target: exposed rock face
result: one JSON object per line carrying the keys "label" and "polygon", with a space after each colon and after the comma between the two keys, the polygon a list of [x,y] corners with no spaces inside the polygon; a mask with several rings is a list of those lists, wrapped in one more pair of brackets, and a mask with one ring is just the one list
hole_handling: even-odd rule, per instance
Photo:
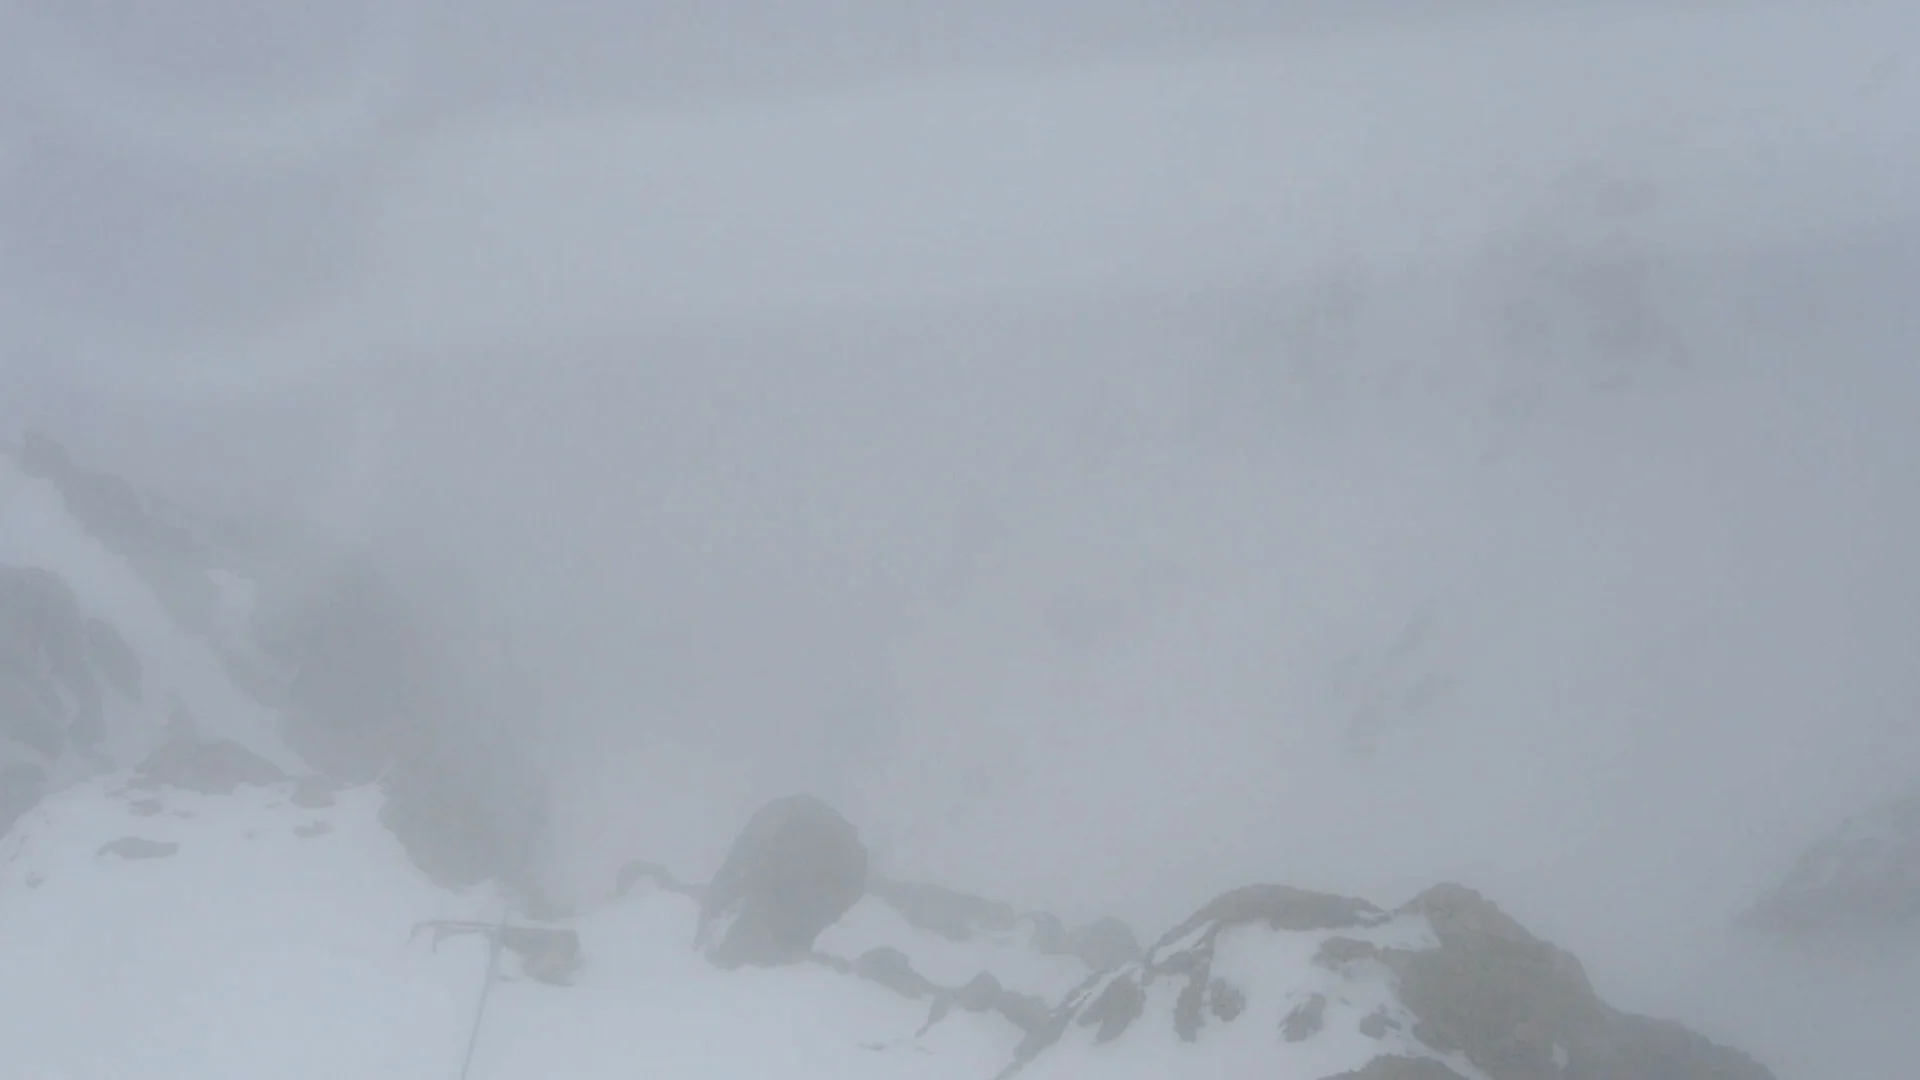
{"label": "exposed rock face", "polygon": [[1903,796],[1887,801],[1847,821],[1803,854],[1785,879],[1759,901],[1746,917],[1747,926],[1776,933],[1807,936],[1878,932],[1896,927],[1920,925],[1920,784]]}
{"label": "exposed rock face", "polygon": [[46,758],[58,756],[69,744],[90,745],[99,739],[103,728],[104,691],[97,673],[87,624],[74,593],[57,575],[37,567],[0,567],[0,737],[11,737]]}
{"label": "exposed rock face", "polygon": [[[1310,1048],[1332,1038],[1345,1047],[1377,1045],[1378,1050],[1338,1075],[1343,1080],[1466,1080],[1477,1073],[1494,1080],[1772,1080],[1772,1073],[1745,1055],[1713,1043],[1677,1024],[1621,1013],[1599,1000],[1575,957],[1533,936],[1480,895],[1457,885],[1432,888],[1393,913],[1357,899],[1276,886],[1253,886],[1222,895],[1162,938],[1140,962],[1088,981],[1023,1042],[1009,1073],[1044,1064],[1048,1050],[1080,1029],[1095,1043],[1116,1042],[1146,1025],[1166,1024],[1179,1041],[1200,1042],[1215,1028],[1245,1023],[1274,1024],[1274,1045]],[[1311,957],[1304,970],[1275,976],[1276,984],[1249,983],[1243,951],[1274,951]]]}
{"label": "exposed rock face", "polygon": [[720,967],[787,964],[806,960],[819,933],[842,917],[861,898],[867,887],[868,853],[854,826],[832,807],[812,796],[794,795],[771,801],[753,815],[703,896],[695,945]]}
{"label": "exposed rock face", "polygon": [[104,545],[125,559],[149,586],[170,615],[192,631],[204,633],[212,627],[220,592],[209,574],[209,546],[159,500],[137,489],[123,478],[77,465],[65,450],[41,432],[27,432],[16,458],[24,473],[53,482],[71,516]]}

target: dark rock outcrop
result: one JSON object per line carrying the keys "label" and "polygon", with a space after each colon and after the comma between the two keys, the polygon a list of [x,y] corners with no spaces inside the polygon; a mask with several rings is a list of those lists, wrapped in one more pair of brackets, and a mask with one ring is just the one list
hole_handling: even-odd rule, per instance
{"label": "dark rock outcrop", "polygon": [[10,736],[48,758],[59,755],[69,744],[90,745],[99,740],[104,728],[104,697],[101,683],[89,658],[88,625],[73,590],[56,574],[38,567],[0,567],[0,735]]}
{"label": "dark rock outcrop", "polygon": [[891,946],[880,946],[869,950],[853,960],[849,967],[850,973],[886,987],[907,998],[920,999],[936,993],[938,988],[913,968],[910,960],[904,952]]}
{"label": "dark rock outcrop", "polygon": [[[1252,1008],[1251,990],[1217,974],[1214,961],[1228,931],[1256,925],[1319,941],[1312,963],[1332,977],[1358,985],[1377,985],[1381,970],[1391,976],[1395,1002],[1360,1012],[1345,1002],[1341,1023],[1373,1040],[1394,1039],[1371,1064],[1341,1075],[1347,1080],[1460,1080],[1467,1062],[1493,1080],[1773,1080],[1770,1071],[1738,1051],[1717,1045],[1675,1023],[1622,1013],[1600,1000],[1574,956],[1535,937],[1479,894],[1458,885],[1437,885],[1392,913],[1354,898],[1263,884],[1223,894],[1162,938],[1140,962],[1089,980],[1022,1041],[1009,1075],[1029,1065],[1074,1027],[1095,1029],[1095,1042],[1114,1042],[1143,1022],[1168,1023],[1181,1041],[1201,1042],[1213,1026],[1235,1024]],[[1304,1043],[1327,1032],[1336,993],[1310,977],[1299,987],[1268,994],[1264,1023],[1275,1023],[1276,1045]],[[1149,1016],[1152,986],[1172,982],[1171,1015]],[[1425,925],[1432,939],[1409,939],[1404,930]]]}
{"label": "dark rock outcrop", "polygon": [[848,912],[867,890],[868,853],[854,826],[832,807],[813,796],[795,795],[773,800],[754,813],[703,896],[695,945],[718,967],[798,963],[808,958],[817,935]]}
{"label": "dark rock outcrop", "polygon": [[1547,1077],[1569,1077],[1575,1080],[1638,1080],[1657,1077],[1678,1080],[1772,1080],[1771,1072],[1742,1053],[1718,1045],[1673,1023],[1622,1013],[1605,1004],[1594,991],[1580,962],[1569,953],[1535,937],[1478,892],[1448,883],[1428,890],[1404,906],[1399,913],[1423,915],[1440,940],[1438,949],[1382,948],[1350,939],[1331,939],[1317,962],[1334,967],[1376,959],[1395,974],[1401,1000],[1418,1020],[1413,1033],[1427,1046],[1445,1053],[1459,1052],[1495,1080],[1543,1080]]}

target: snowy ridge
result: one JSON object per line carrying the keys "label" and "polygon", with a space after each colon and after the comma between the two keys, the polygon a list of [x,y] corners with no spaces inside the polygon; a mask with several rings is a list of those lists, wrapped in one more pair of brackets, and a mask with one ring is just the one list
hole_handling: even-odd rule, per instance
{"label": "snowy ridge", "polygon": [[[0,456],[0,566],[28,575],[34,588],[1,596],[0,688],[27,689],[9,708],[62,706],[67,729],[37,747],[0,728],[0,909],[0,967],[19,989],[0,1013],[8,1079],[87,1080],[190,1076],[197,1080],[408,1080],[452,1074],[467,1046],[493,948],[503,960],[478,1041],[472,1080],[628,1080],[635,1075],[881,1078],[1268,1076],[1280,1080],[1527,1080],[1660,1075],[1678,1080],[1773,1080],[1767,1069],[1676,1026],[1617,1013],[1599,1001],[1574,958],[1535,938],[1471,889],[1438,885],[1392,913],[1364,901],[1271,884],[1220,895],[1143,953],[1126,927],[1106,919],[1070,932],[1055,918],[940,887],[875,876],[855,826],[810,795],[776,800],[748,823],[715,884],[695,889],[641,863],[603,907],[564,915],[503,894],[509,868],[469,792],[414,759],[391,758],[382,780],[315,775],[279,736],[286,717],[239,685],[227,650],[246,647],[261,581],[175,549],[142,566],[141,520],[82,517],[58,482]],[[314,722],[368,724],[368,762],[390,751],[357,705]],[[368,621],[329,624],[341,638],[382,637],[378,600]],[[102,733],[90,741],[77,722],[100,684]],[[723,959],[737,923],[763,937]],[[162,595],[184,581],[210,590]]]}
{"label": "snowy ridge", "polygon": [[1330,1077],[1356,1071],[1382,1057],[1433,1060],[1466,1080],[1487,1080],[1487,1076],[1459,1054],[1440,1054],[1413,1036],[1418,1019],[1398,998],[1396,975],[1376,955],[1353,955],[1341,946],[1359,942],[1378,949],[1433,950],[1442,945],[1426,917],[1416,913],[1392,915],[1364,903],[1276,886],[1256,886],[1228,894],[1170,933],[1140,961],[1090,980],[1064,1001],[1054,1027],[1029,1043],[1011,1071],[1026,1077],[1101,1075],[1150,1077],[1198,1070],[1206,1075],[1268,1075]]}
{"label": "snowy ridge", "polygon": [[1870,931],[1920,923],[1920,790],[1919,786],[1904,796],[1884,802],[1844,821],[1834,831],[1807,849],[1776,888],[1766,894],[1749,914],[1748,924],[1786,933]]}

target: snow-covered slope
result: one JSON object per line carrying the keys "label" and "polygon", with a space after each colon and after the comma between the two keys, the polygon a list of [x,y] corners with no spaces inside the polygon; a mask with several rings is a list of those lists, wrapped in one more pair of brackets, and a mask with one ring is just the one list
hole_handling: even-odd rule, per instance
{"label": "snow-covered slope", "polygon": [[[319,599],[319,616],[276,646],[256,623],[272,557],[244,558],[194,535],[149,496],[49,455],[0,458],[0,689],[0,795],[13,801],[0,831],[0,966],[13,990],[0,1010],[0,1076],[30,1080],[454,1077],[477,1029],[471,1080],[720,1077],[1139,1078],[1189,1074],[1300,1080],[1772,1080],[1765,1068],[1676,1026],[1618,1013],[1599,1000],[1574,958],[1535,938],[1470,889],[1440,885],[1391,913],[1364,901],[1263,884],[1220,895],[1146,951],[1113,919],[1069,930],[1059,919],[947,888],[872,874],[856,827],[810,795],[775,800],[754,816],[711,886],[693,886],[639,863],[603,905],[569,914],[546,906],[506,859],[502,786],[427,737],[411,711],[434,706],[404,661],[421,661],[366,581]],[[250,686],[277,649],[293,670]]]}
{"label": "snow-covered slope", "polygon": [[[1267,885],[1227,893],[1168,934],[1140,961],[1085,978],[1026,1024],[972,995],[981,970],[1037,990],[1059,973],[1003,942],[929,952],[911,924],[887,921],[867,900],[829,932],[813,962],[721,970],[692,947],[698,900],[645,881],[612,904],[561,922],[515,919],[476,1047],[473,1077],[488,1080],[627,1078],[642,1070],[682,1077],[1032,1077],[1265,1076],[1293,1080],[1404,1075],[1454,1080],[1661,1075],[1678,1079],[1770,1077],[1764,1069],[1681,1031],[1613,1013],[1595,1000],[1571,959],[1530,938],[1472,893],[1444,886],[1391,914],[1360,901]],[[23,988],[0,1014],[11,1076],[80,1080],[188,1076],[198,1079],[455,1076],[486,980],[489,929],[504,903],[492,889],[443,890],[418,871],[380,820],[379,788],[244,782],[223,796],[186,791],[150,776],[98,777],[59,793],[27,815],[0,847],[0,966]],[[832,959],[827,945],[895,941],[937,989],[918,992]],[[1635,1072],[1655,1043],[1670,1072]]]}
{"label": "snow-covered slope", "polygon": [[[0,1018],[10,1077],[99,1080],[151,1077],[407,1080],[453,1074],[463,1054],[487,962],[484,937],[456,933],[439,942],[409,933],[424,920],[497,920],[499,903],[486,889],[457,895],[438,889],[416,871],[377,819],[379,793],[369,786],[340,792],[328,807],[295,806],[291,784],[246,787],[228,797],[167,790],[151,797],[102,778],[65,791],[31,813],[0,850],[0,969],[31,994],[12,995]],[[628,1078],[641,1071],[678,1076],[991,1076],[1006,1059],[1020,1033],[994,1018],[961,1015],[916,1038],[927,1008],[866,981],[819,966],[721,973],[690,948],[696,906],[672,893],[642,888],[616,906],[574,923],[586,961],[569,987],[546,985],[508,965],[491,1001],[472,1076],[480,1078]]]}
{"label": "snow-covered slope", "polygon": [[[253,583],[240,575],[192,563],[185,534],[159,530],[138,493],[109,477],[74,473],[75,483],[64,484],[48,469],[24,455],[0,455],[0,768],[11,769],[17,807],[45,785],[59,786],[97,768],[127,767],[154,749],[172,724],[190,722],[206,734],[239,740],[286,771],[300,765],[279,737],[276,714],[234,680],[232,668],[249,653],[244,639],[251,614]],[[202,625],[182,613],[191,594],[201,598]]]}

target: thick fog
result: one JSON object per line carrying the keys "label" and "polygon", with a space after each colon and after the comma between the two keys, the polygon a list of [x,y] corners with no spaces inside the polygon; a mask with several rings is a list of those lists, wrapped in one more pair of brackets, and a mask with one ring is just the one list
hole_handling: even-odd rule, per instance
{"label": "thick fog", "polygon": [[561,803],[557,891],[590,902],[633,855],[705,875],[756,801],[795,789],[819,793],[857,821],[883,867],[1082,916],[1114,912],[1155,933],[1225,887],[1266,879],[1397,902],[1439,879],[1466,881],[1581,958],[1618,1005],[1680,1017],[1796,1076],[1879,1075],[1916,1049],[1873,971],[1735,954],[1729,924],[1825,828],[1920,776],[1920,423],[1920,9],[1898,4],[1479,5],[1452,12],[1176,4],[992,6],[992,19],[873,4],[732,19],[574,4],[346,5],[308,12],[199,0],[144,12],[10,7],[0,272],[8,307],[0,412],[184,498],[303,515],[370,546],[399,577],[509,645],[539,689],[528,725]]}

